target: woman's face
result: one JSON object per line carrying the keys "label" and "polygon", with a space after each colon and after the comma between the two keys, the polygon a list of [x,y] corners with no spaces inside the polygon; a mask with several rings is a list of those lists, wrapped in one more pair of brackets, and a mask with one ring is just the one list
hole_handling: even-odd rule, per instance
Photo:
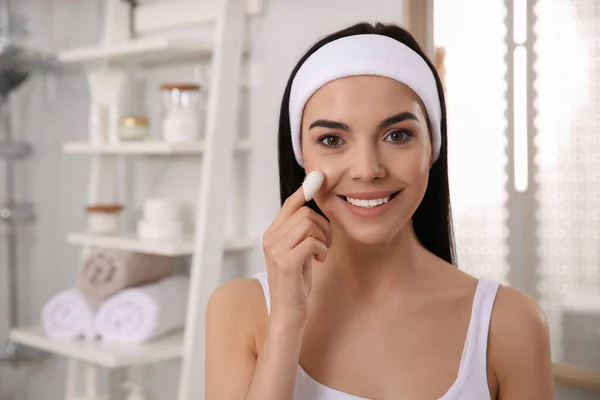
{"label": "woman's face", "polygon": [[389,78],[374,76],[358,76],[335,80],[322,87],[310,98],[305,107],[302,120],[302,154],[306,171],[319,170],[325,173],[325,182],[315,198],[317,205],[335,225],[356,241],[369,244],[382,243],[392,240],[412,216],[422,199],[427,187],[432,150],[424,107],[416,94],[406,86]]}

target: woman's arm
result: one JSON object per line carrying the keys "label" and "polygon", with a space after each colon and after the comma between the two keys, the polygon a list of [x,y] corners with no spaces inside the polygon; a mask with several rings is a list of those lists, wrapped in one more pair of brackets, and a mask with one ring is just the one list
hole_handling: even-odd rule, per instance
{"label": "woman's arm", "polygon": [[[267,318],[266,306],[260,283],[255,280],[239,280],[230,282],[220,287],[211,297],[207,311],[207,361],[206,383],[208,400],[234,399],[261,400],[291,400],[293,396],[303,330],[308,314],[308,303],[312,279],[312,263],[314,259],[324,262],[328,249],[327,244],[331,243],[331,232],[328,220],[306,206],[306,195],[301,185],[284,203],[278,214],[263,236],[263,248],[268,275],[271,312]],[[259,330],[266,329],[264,343],[259,355],[256,337]]]}
{"label": "woman's arm", "polygon": [[489,355],[491,364],[498,383],[498,400],[554,400],[554,386],[548,325],[544,313],[532,298],[515,289],[507,287],[501,287],[498,293],[491,322],[489,342]]}
{"label": "woman's arm", "polygon": [[256,281],[257,289],[249,279],[241,279],[227,282],[216,290],[211,297],[207,306],[206,323],[206,371],[205,388],[207,400],[233,400],[244,399],[250,383],[256,361],[255,332],[259,317],[257,312],[261,294],[260,284]]}
{"label": "woman's arm", "polygon": [[269,323],[266,334],[265,343],[257,362],[252,381],[246,400],[292,400],[298,366],[302,335],[302,327],[281,321]]}
{"label": "woman's arm", "polygon": [[[206,400],[213,400],[272,400],[292,399],[298,365],[301,337],[301,327],[297,327],[290,321],[268,321],[264,296],[259,282],[252,279],[237,279],[224,284],[212,295],[207,308],[206,353]],[[256,336],[266,326],[264,343],[258,357]]]}

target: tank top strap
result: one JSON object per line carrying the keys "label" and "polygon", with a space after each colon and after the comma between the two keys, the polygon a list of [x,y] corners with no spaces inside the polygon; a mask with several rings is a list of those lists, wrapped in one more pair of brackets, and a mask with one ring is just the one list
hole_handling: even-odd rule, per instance
{"label": "tank top strap", "polygon": [[500,284],[492,280],[485,278],[480,278],[477,286],[469,329],[469,336],[467,344],[470,348],[464,353],[468,354],[464,367],[470,370],[465,372],[470,376],[480,375],[478,377],[487,383],[487,352],[489,331],[493,307]]}
{"label": "tank top strap", "polygon": [[268,315],[270,315],[270,295],[268,283],[268,276],[266,271],[264,271],[254,275],[254,278],[258,280],[260,283],[262,287],[264,294]]}

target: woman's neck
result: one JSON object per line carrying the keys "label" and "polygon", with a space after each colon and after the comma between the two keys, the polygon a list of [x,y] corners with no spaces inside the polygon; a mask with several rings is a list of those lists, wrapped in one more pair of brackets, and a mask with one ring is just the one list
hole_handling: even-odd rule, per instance
{"label": "woman's neck", "polygon": [[332,227],[333,243],[327,255],[327,259],[322,265],[316,266],[318,270],[313,272],[322,276],[325,281],[336,281],[336,285],[341,284],[358,295],[371,296],[379,293],[384,294],[390,290],[397,291],[402,287],[411,288],[418,281],[423,279],[423,265],[434,257],[421,244],[416,236],[411,222],[409,221],[397,235],[388,242],[375,244],[366,244],[355,241],[350,237]]}

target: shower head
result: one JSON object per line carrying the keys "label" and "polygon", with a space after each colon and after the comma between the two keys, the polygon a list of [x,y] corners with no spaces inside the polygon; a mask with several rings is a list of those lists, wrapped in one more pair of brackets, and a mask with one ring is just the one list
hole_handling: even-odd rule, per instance
{"label": "shower head", "polygon": [[12,91],[21,85],[27,78],[30,75],[26,72],[9,69],[2,69],[0,72],[0,97],[6,97]]}
{"label": "shower head", "polygon": [[0,41],[0,97],[5,97],[12,91],[18,87],[26,80],[30,73],[37,71],[47,71],[54,70],[56,66],[56,59],[51,56],[21,45],[14,44],[7,40]]}

